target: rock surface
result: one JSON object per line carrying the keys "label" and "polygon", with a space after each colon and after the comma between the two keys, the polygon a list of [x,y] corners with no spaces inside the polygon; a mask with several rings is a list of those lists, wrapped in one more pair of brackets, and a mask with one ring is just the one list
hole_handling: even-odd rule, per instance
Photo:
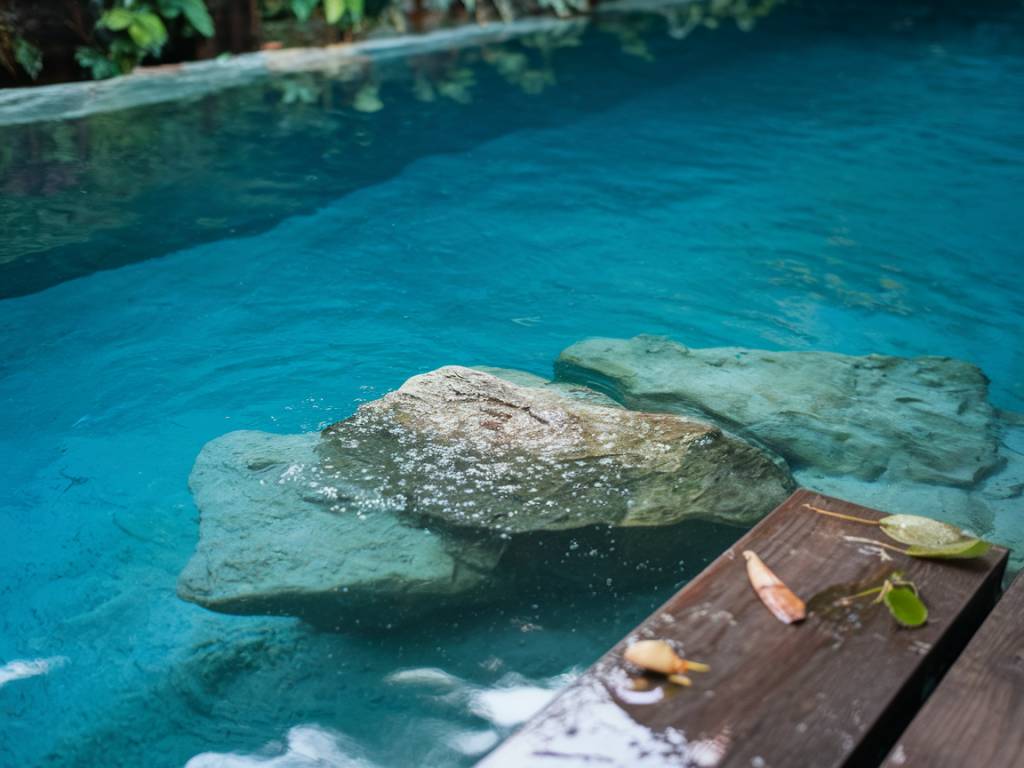
{"label": "rock surface", "polygon": [[557,392],[568,398],[585,401],[595,405],[619,409],[623,409],[622,405],[605,394],[586,386],[575,384],[571,382],[553,381],[531,373],[519,370],[488,366],[474,366],[473,369],[487,373],[522,387],[532,387],[541,388]]}
{"label": "rock surface", "polygon": [[318,434],[283,436],[251,431],[236,431],[209,442],[201,451],[189,480],[200,515],[200,539],[195,553],[181,575],[178,588],[180,597],[215,610],[232,613],[276,613],[314,616],[330,613],[332,608],[355,612],[364,608],[385,609],[424,600],[426,608],[438,599],[468,593],[482,587],[501,555],[504,544],[495,538],[463,536],[406,524],[398,518],[396,505],[366,490],[334,479],[327,485],[315,450],[320,439]]}
{"label": "rock surface", "polygon": [[[500,597],[524,566],[524,554],[540,548],[540,560],[562,563],[551,575],[566,582],[620,579],[623,569],[657,573],[657,549],[644,544],[645,537],[622,531],[615,562],[573,561],[572,541],[559,541],[557,532],[606,525],[653,531],[692,518],[732,523],[753,523],[787,496],[795,484],[783,461],[710,425],[671,414],[629,412],[597,392],[576,385],[554,384],[522,372],[448,367],[409,379],[400,389],[359,408],[355,415],[317,434],[284,436],[248,431],[232,432],[207,444],[198,457],[189,482],[201,516],[198,548],[178,580],[180,597],[222,612],[292,614],[337,627],[355,616],[402,615]],[[687,535],[680,531],[667,560],[675,563]],[[551,572],[547,565],[527,559],[527,570]],[[497,568],[508,547],[508,573]]]}
{"label": "rock surface", "polygon": [[789,460],[793,468],[871,480],[930,483],[969,488],[1003,467],[996,414],[988,399],[988,380],[975,365],[945,357],[904,358],[875,355],[856,357],[825,352],[776,352],[737,348],[691,349],[667,339],[641,336],[631,339],[589,339],[565,349],[556,363],[556,378],[598,388],[631,408],[679,413],[703,418],[770,447]]}
{"label": "rock surface", "polygon": [[324,430],[319,448],[325,473],[344,481],[354,481],[402,507],[404,515],[452,527],[516,534],[533,531],[570,529],[596,524],[624,526],[663,526],[694,518],[742,524],[754,522],[783,500],[795,486],[784,462],[712,425],[672,414],[635,412],[595,403],[597,396],[568,396],[562,388],[518,385],[480,370],[449,366],[410,379],[398,390],[360,407],[355,415]]}

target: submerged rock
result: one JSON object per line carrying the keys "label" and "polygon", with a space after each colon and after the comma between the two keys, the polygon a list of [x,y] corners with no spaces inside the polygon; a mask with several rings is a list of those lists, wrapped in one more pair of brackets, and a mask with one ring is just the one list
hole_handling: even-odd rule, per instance
{"label": "submerged rock", "polygon": [[[281,436],[249,431],[232,432],[207,444],[198,457],[189,482],[200,513],[200,543],[178,581],[180,597],[221,612],[301,615],[323,626],[337,627],[363,615],[376,624],[442,608],[501,598],[511,586],[532,588],[520,570],[569,583],[627,583],[632,576],[659,573],[660,558],[677,565],[687,537],[686,529],[666,537],[660,527],[695,518],[728,523],[752,523],[782,501],[795,485],[783,461],[713,426],[675,415],[631,412],[582,386],[551,383],[528,374],[498,370],[504,378],[469,368],[447,367],[410,379],[398,390],[361,407],[354,416],[313,435]],[[613,558],[572,557],[580,542],[599,540],[609,526],[623,526]],[[649,546],[647,530],[667,547]],[[508,548],[508,574],[498,567]],[[559,531],[589,528],[561,539]]]}
{"label": "submerged rock", "polygon": [[598,387],[630,408],[660,410],[703,418],[770,447],[790,461],[794,468],[863,479],[930,483],[970,488],[1003,466],[995,411],[988,401],[988,380],[975,365],[945,357],[902,358],[879,355],[857,357],[825,352],[776,352],[738,348],[692,349],[663,338],[642,336],[631,339],[590,339],[566,348],[556,363],[557,379]]}
{"label": "submerged rock", "polygon": [[283,436],[251,431],[236,431],[209,442],[201,451],[190,478],[190,486],[201,515],[198,548],[179,578],[178,593],[182,598],[215,610],[232,613],[281,613],[316,618],[343,611],[352,614],[367,609],[379,614],[395,607],[407,612],[413,603],[421,602],[427,611],[440,599],[480,589],[499,560],[504,544],[495,538],[471,537],[406,524],[398,518],[395,503],[333,476],[327,484],[315,450],[320,439],[318,434]]}
{"label": "submerged rock", "polygon": [[405,515],[457,527],[512,534],[544,530],[562,530],[597,524],[624,526],[663,526],[694,518],[744,524],[758,520],[786,497],[795,485],[784,463],[762,450],[707,423],[672,414],[635,412],[595,403],[596,396],[572,396],[560,388],[517,384],[476,369],[448,366],[410,379],[398,390],[360,407],[355,415],[324,430],[319,450],[325,471],[344,481],[354,481],[401,506]]}

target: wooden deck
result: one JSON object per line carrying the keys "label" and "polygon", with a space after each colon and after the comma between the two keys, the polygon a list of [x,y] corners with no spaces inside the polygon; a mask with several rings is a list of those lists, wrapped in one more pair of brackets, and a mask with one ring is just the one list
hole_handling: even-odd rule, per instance
{"label": "wooden deck", "polygon": [[[983,558],[970,561],[924,561],[847,540],[844,536],[885,538],[876,528],[815,514],[805,504],[876,520],[884,514],[801,489],[752,530],[603,657],[532,720],[479,764],[488,768],[599,766],[720,766],[782,768],[879,765],[919,707],[927,689],[955,659],[997,599],[1008,553],[995,548]],[[899,628],[885,608],[865,599],[862,609],[822,610],[838,596],[878,583],[895,568],[916,583],[930,611],[929,623],[915,630]],[[639,678],[627,668],[620,655],[629,643],[646,637],[678,642],[687,658],[711,664],[711,672],[691,675],[695,683],[689,688],[676,686],[655,675]],[[812,608],[805,623],[788,626],[779,623],[760,602],[748,582],[742,550],[753,550]]]}
{"label": "wooden deck", "polygon": [[967,766],[983,766],[987,768],[1019,768],[1024,765],[1024,579],[1017,578],[904,734],[884,763],[885,768],[901,768],[905,766],[926,766],[930,768],[963,768]]}

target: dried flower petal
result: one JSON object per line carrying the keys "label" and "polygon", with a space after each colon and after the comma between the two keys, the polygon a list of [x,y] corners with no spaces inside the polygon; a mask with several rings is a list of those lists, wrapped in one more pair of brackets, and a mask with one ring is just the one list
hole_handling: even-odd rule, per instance
{"label": "dried flower petal", "polygon": [[754,552],[748,550],[742,553],[746,560],[749,580],[763,603],[781,622],[789,624],[801,621],[806,618],[806,606],[763,562]]}
{"label": "dried flower petal", "polygon": [[680,674],[672,674],[667,677],[668,681],[678,685],[688,687],[692,686],[692,680],[687,676]]}
{"label": "dried flower petal", "polygon": [[671,646],[665,640],[641,640],[627,647],[623,655],[625,660],[640,668],[680,679],[672,681],[684,685],[690,685],[690,680],[683,674],[689,671],[705,672],[710,670],[708,665],[698,662],[691,662],[680,657]]}

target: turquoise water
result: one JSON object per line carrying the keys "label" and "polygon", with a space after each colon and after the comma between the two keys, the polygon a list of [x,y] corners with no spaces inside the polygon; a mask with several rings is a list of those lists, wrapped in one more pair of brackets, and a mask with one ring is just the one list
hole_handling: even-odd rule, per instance
{"label": "turquoise water", "polygon": [[1024,177],[1024,16],[1017,5],[812,4],[780,6],[748,33],[728,23],[675,39],[664,19],[639,17],[497,47],[388,63],[370,73],[383,108],[367,112],[362,80],[320,74],[279,79],[195,100],[41,126],[2,127],[0,228],[0,516],[0,765],[288,765],[373,766],[468,765],[572,673],[585,666],[732,540],[737,530],[694,528],[657,584],[628,589],[600,582],[513,594],[501,605],[364,635],[321,634],[292,619],[217,615],[178,600],[174,582],[196,544],[197,516],[185,482],[202,444],[234,428],[293,433],[318,429],[420,372],[448,363],[504,365],[547,375],[559,350],[586,336],[661,333],[690,345],[952,355],[979,364],[992,380],[992,400],[1001,408],[1024,412],[1021,188]]}

